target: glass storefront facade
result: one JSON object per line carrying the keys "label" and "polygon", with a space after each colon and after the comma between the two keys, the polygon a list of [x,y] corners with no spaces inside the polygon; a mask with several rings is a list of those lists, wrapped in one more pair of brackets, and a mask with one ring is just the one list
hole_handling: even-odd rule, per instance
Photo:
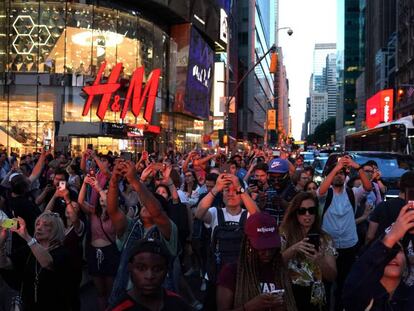
{"label": "glass storefront facade", "polygon": [[[160,112],[167,110],[168,64],[170,37],[162,29],[144,18],[125,11],[85,4],[73,3],[69,1],[29,1],[1,1],[0,9],[0,149],[6,148],[21,153],[31,152],[37,149],[43,144],[43,140],[61,136],[81,137],[90,134],[96,138],[101,134],[98,130],[90,132],[91,126],[83,129],[83,124],[97,123],[101,121],[96,115],[99,99],[94,100],[87,116],[81,116],[87,96],[82,89],[86,85],[92,84],[101,65],[106,62],[104,77],[108,77],[113,67],[118,63],[122,63],[123,68],[119,83],[127,85],[134,69],[144,66],[146,79],[153,69],[160,68],[161,72],[155,108],[155,119],[160,118]],[[103,121],[113,123],[143,124],[147,122],[140,116],[136,118],[129,110],[123,122],[120,118],[120,113],[109,109]],[[127,144],[101,138],[97,144],[104,150],[106,145],[114,151],[123,147],[134,148],[143,144]],[[82,148],[84,142],[78,139],[68,139],[69,143],[76,145],[75,149]],[[72,123],[77,126],[68,126]]]}

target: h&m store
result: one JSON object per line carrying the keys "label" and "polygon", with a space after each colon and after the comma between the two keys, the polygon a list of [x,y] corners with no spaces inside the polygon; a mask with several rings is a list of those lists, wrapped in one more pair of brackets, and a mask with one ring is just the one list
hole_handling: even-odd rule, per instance
{"label": "h&m store", "polygon": [[[26,153],[39,150],[45,140],[52,140],[55,149],[76,154],[85,149],[88,144],[93,144],[94,148],[104,153],[110,150],[120,152],[139,152],[144,148],[161,150],[173,145],[181,150],[201,143],[203,134],[211,130],[209,122],[204,122],[204,128],[194,129],[194,120],[209,120],[214,61],[213,43],[219,35],[216,31],[219,27],[199,27],[192,22],[188,6],[179,4],[186,1],[171,1],[171,5],[158,3],[163,1],[148,1],[140,8],[127,7],[128,1],[120,1],[116,5],[103,1],[83,1],[79,4],[74,1],[8,1],[0,3],[0,148],[19,153]],[[159,16],[155,17],[149,12],[157,12]],[[212,14],[204,10],[205,15]]]}

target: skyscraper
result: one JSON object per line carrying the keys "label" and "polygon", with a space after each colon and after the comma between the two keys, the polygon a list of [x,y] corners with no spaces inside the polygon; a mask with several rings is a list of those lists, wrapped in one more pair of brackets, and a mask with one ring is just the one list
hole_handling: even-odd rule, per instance
{"label": "skyscraper", "polygon": [[336,53],[329,53],[326,58],[326,87],[328,98],[327,117],[336,117],[337,92],[336,61]]}
{"label": "skyscraper", "polygon": [[338,97],[337,108],[336,131],[336,141],[343,145],[345,135],[351,132],[355,131],[355,122],[357,105],[356,94],[356,80],[362,71],[364,62],[361,58],[364,54],[360,51],[364,48],[363,40],[363,25],[361,11],[365,0],[337,0],[338,27],[337,42],[337,73]]}
{"label": "skyscraper", "polygon": [[395,108],[394,114],[395,118],[399,118],[405,116],[414,114],[414,95],[413,91],[414,85],[414,61],[413,63],[414,47],[413,24],[414,18],[414,2],[411,0],[399,0],[397,4],[397,16],[398,23],[397,27],[398,37],[398,48],[396,82],[396,87],[403,90],[403,94]]}
{"label": "skyscraper", "polygon": [[[256,61],[266,53],[275,41],[275,31],[276,5],[275,1],[251,0],[238,1],[239,49],[239,56],[241,63],[240,69],[245,72],[254,65]],[[261,140],[264,135],[264,123],[266,119],[266,111],[273,104],[274,90],[274,80],[273,76],[270,72],[270,54],[254,70],[246,79],[242,87],[243,99],[241,105],[239,105],[239,120],[241,135],[246,139],[257,139]]]}
{"label": "skyscraper", "polygon": [[315,44],[313,59],[313,70],[312,77],[310,81],[310,133],[313,134],[317,126],[327,120],[328,116],[335,116],[336,108],[336,58],[335,54],[336,50],[336,43],[323,43],[321,44]]}
{"label": "skyscraper", "polygon": [[320,43],[315,45],[313,56],[313,86],[315,91],[326,91],[327,86],[326,79],[326,73],[324,69],[327,67],[326,60],[327,55],[332,53],[336,53],[336,43]]}

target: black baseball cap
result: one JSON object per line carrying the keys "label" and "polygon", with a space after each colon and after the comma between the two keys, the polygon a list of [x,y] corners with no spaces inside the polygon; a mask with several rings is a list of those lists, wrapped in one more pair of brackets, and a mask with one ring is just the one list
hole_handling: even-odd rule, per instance
{"label": "black baseball cap", "polygon": [[157,254],[163,257],[169,262],[171,258],[171,254],[170,253],[166,247],[161,241],[150,238],[146,238],[138,241],[136,243],[131,250],[129,258],[129,262],[131,262],[136,255],[142,253],[146,252],[150,253]]}

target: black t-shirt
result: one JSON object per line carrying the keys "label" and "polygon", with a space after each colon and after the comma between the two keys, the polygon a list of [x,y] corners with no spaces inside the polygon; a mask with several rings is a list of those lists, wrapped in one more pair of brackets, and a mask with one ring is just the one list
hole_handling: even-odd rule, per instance
{"label": "black t-shirt", "polygon": [[[260,289],[260,291],[262,294],[271,292],[280,288],[275,281],[275,272],[270,264],[262,264],[258,273],[258,277]],[[238,267],[237,263],[232,263],[224,265],[220,272],[217,280],[217,284],[230,290],[235,293],[236,289],[237,277],[237,271]]]}
{"label": "black t-shirt", "polygon": [[[15,218],[20,217],[24,219],[28,233],[32,236],[34,235],[35,221],[41,213],[38,207],[26,196],[20,196],[18,197],[10,197],[6,199],[6,204],[4,212],[6,213],[9,218]],[[16,233],[12,233],[12,253],[20,252],[20,249],[26,248],[27,242]],[[25,258],[28,256],[22,256]]]}
{"label": "black t-shirt", "polygon": [[[70,277],[73,272],[70,260],[70,255],[66,248],[60,246],[49,251],[53,259],[53,270],[42,268],[35,258],[33,254],[31,254],[24,268],[23,288],[22,297],[25,306],[25,310],[29,311],[46,310],[61,310],[63,311],[70,310],[70,300],[72,297]],[[35,285],[36,273],[38,277],[37,288],[37,301],[35,301]]]}
{"label": "black t-shirt", "polygon": [[369,220],[379,224],[376,234],[375,238],[377,238],[384,233],[387,228],[397,219],[401,209],[406,203],[404,199],[398,198],[394,198],[387,201],[380,203],[373,211],[370,216]]}
{"label": "black t-shirt", "polygon": [[[186,304],[178,295],[170,291],[165,290],[164,297],[164,303],[163,307],[160,311],[171,311],[169,310],[192,311],[191,307]],[[117,304],[112,308],[107,310],[114,311],[149,311],[151,310],[143,306],[138,303],[131,297],[126,293],[120,297]]]}

